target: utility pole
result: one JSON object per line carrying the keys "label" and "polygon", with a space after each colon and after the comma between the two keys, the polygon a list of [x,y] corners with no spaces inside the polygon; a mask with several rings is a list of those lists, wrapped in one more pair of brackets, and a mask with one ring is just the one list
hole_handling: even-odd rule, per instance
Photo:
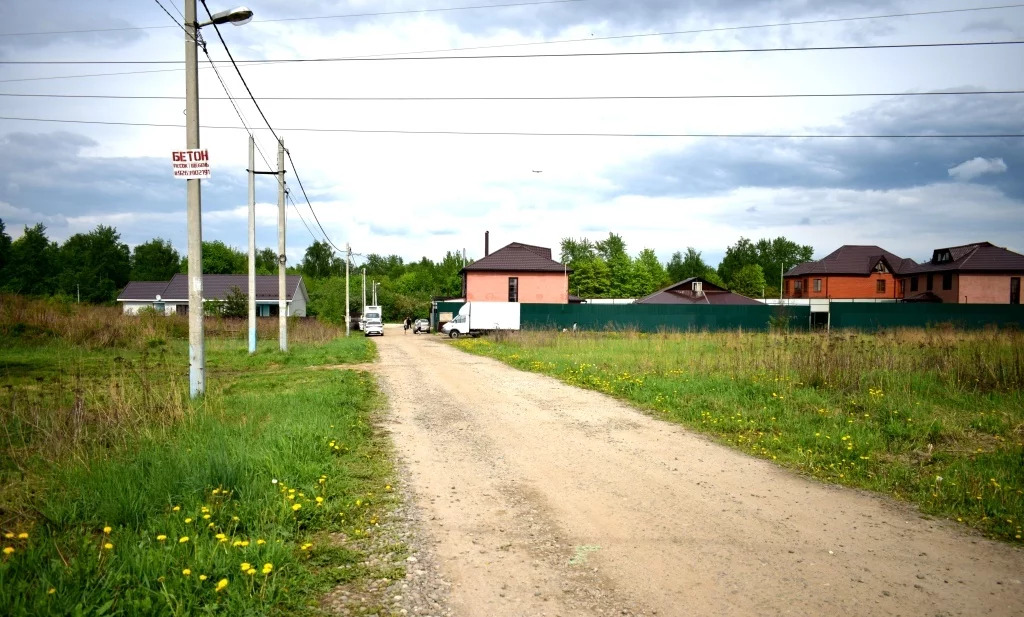
{"label": "utility pole", "polygon": [[[187,228],[189,323],[189,364],[190,396],[195,399],[205,393],[205,383],[204,313],[203,306],[202,252],[201,207],[201,181],[190,177],[187,181]],[[184,19],[185,40],[186,132],[186,148],[191,150],[200,148],[197,46],[198,31],[195,0],[186,0]]]}
{"label": "utility pole", "polygon": [[287,314],[286,291],[286,246],[285,242],[286,234],[286,216],[285,205],[286,193],[284,159],[285,153],[283,138],[279,138],[278,149],[278,176],[279,180],[278,203],[279,208],[278,217],[279,304],[279,335],[280,351],[287,352]]}
{"label": "utility pole", "polygon": [[256,301],[255,278],[255,165],[254,153],[255,149],[254,138],[251,134],[249,138],[248,163],[248,259],[248,348],[250,354],[254,354],[256,350]]}
{"label": "utility pole", "polygon": [[345,323],[346,337],[350,337],[350,327],[351,323],[349,303],[350,305],[350,287],[349,283],[351,252],[351,246],[347,242],[346,247],[346,259],[345,280],[346,284],[345,289]]}

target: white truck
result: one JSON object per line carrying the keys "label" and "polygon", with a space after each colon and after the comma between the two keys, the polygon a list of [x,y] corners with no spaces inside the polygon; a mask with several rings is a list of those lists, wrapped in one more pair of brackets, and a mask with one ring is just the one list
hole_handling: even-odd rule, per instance
{"label": "white truck", "polygon": [[452,321],[445,324],[442,328],[442,332],[448,334],[452,338],[457,338],[462,335],[473,336],[496,330],[519,330],[521,326],[520,315],[520,304],[515,302],[474,302],[464,304]]}
{"label": "white truck", "polygon": [[383,336],[382,306],[377,306],[367,305],[364,310],[363,321],[364,323],[363,328],[364,336],[369,336],[373,334]]}

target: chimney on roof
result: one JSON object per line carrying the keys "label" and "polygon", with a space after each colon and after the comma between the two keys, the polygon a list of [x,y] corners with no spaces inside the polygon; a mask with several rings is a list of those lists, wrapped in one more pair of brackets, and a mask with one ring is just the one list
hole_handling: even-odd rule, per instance
{"label": "chimney on roof", "polygon": [[485,231],[485,240],[484,255],[486,258],[489,254],[489,231]]}

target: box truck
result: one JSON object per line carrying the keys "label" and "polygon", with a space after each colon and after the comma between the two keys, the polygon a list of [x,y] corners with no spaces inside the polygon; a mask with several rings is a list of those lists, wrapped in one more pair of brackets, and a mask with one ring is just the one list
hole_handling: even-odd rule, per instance
{"label": "box truck", "polygon": [[382,306],[375,306],[369,305],[365,307],[363,319],[364,319],[364,324],[363,328],[364,336],[369,336],[373,334],[383,336]]}
{"label": "box truck", "polygon": [[457,338],[462,335],[468,335],[473,336],[496,330],[520,330],[520,304],[515,302],[467,302],[460,309],[456,316],[442,327],[442,332],[447,334],[452,338]]}

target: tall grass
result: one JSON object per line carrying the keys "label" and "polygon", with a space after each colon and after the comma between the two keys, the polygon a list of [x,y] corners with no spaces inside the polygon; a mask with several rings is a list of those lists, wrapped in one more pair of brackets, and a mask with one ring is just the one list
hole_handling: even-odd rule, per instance
{"label": "tall grass", "polygon": [[[315,613],[320,593],[340,581],[402,574],[363,566],[358,540],[374,533],[379,511],[390,500],[389,454],[371,426],[378,396],[372,379],[358,372],[308,370],[318,364],[343,365],[371,360],[374,348],[361,338],[337,339],[332,330],[310,323],[294,327],[289,353],[276,351],[276,338],[250,357],[244,338],[219,336],[218,321],[209,329],[207,394],[189,401],[186,342],[175,337],[174,318],[154,317],[152,323],[89,307],[77,308],[6,298],[0,328],[16,335],[0,342],[0,557],[0,612],[13,615],[76,614],[187,615],[213,613],[230,615]],[[78,332],[76,326],[99,319],[116,333]],[[330,539],[337,532],[356,540],[341,547]],[[296,338],[321,339],[323,343],[302,343]]]}
{"label": "tall grass", "polygon": [[643,334],[627,332],[599,334],[530,332],[457,342],[464,349],[496,357],[517,367],[554,375],[567,382],[612,394],[757,456],[768,458],[829,481],[882,491],[918,503],[923,510],[964,521],[995,536],[1019,543],[1024,512],[1024,333],[994,331],[904,330],[872,334],[834,333],[830,335],[743,333]]}

